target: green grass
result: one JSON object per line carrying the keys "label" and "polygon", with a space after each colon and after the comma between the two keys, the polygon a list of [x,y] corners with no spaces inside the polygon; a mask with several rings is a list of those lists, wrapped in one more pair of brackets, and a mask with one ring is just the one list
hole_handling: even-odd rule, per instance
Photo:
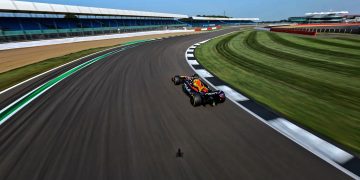
{"label": "green grass", "polygon": [[311,42],[314,43],[322,44],[327,45],[338,47],[348,48],[349,49],[360,50],[360,46],[356,45],[352,45],[342,42],[337,42],[333,40],[333,41],[328,40],[324,40],[312,38],[303,38],[303,39]]}
{"label": "green grass", "polygon": [[287,34],[283,34],[280,36],[279,34],[271,33],[270,32],[270,37],[274,42],[287,46],[294,48],[325,55],[329,55],[340,58],[346,57],[344,58],[355,58],[360,59],[360,53],[358,50],[342,48],[338,47],[323,45],[316,44],[314,43],[310,43],[307,41],[302,39],[297,36],[295,36]]}
{"label": "green grass", "polygon": [[0,90],[3,90],[29,78],[56,67],[66,63],[85,56],[105,49],[110,48],[111,47],[98,47],[100,48],[95,48],[81,51],[63,56],[49,59],[39,62],[25,66],[5,72],[1,73],[0,76]]}
{"label": "green grass", "polygon": [[355,43],[360,43],[360,37],[359,39],[349,38],[344,37],[340,37],[336,39],[352,42]]}
{"label": "green grass", "polygon": [[[0,91],[10,87],[27,79],[47,71],[51,69],[67,63],[85,56],[104,50],[119,46],[121,45],[119,44],[117,45],[100,47],[96,48],[89,49],[73,53],[58,57],[52,58],[25,66],[15,69],[6,72],[0,73]],[[154,39],[145,39],[143,40],[137,40],[128,42],[121,44],[124,46],[151,41]]]}
{"label": "green grass", "polygon": [[355,41],[336,37],[316,38],[261,31],[245,30],[212,40],[198,47],[195,52],[200,63],[217,76],[254,99],[274,109],[290,119],[307,127],[335,141],[360,155],[360,53],[357,49],[360,45]]}

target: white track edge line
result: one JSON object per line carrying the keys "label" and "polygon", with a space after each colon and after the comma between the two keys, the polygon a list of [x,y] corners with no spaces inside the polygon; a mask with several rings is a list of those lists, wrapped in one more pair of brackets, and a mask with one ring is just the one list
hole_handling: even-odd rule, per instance
{"label": "white track edge line", "polygon": [[122,45],[118,46],[103,50],[93,53],[77,59],[61,65],[51,69],[47,71],[37,75],[25,80],[10,87],[0,92],[0,95],[4,93],[21,85],[27,82],[44,75],[55,70],[73,63],[86,58],[103,52],[117,48],[122,47],[120,46]]}
{"label": "white track edge line", "polygon": [[[47,71],[34,76],[27,79],[10,87],[6,89],[1,91],[0,94],[0,95],[4,93],[21,85],[27,82],[42,76],[46,74],[55,70],[73,63],[83,59],[100,53],[114,49],[119,48],[125,45],[120,45],[118,46],[117,46],[106,49],[96,52],[93,53],[80,58],[74,60],[58,66]],[[156,38],[154,39],[148,39],[151,40],[160,40],[164,38]]]}
{"label": "white track edge line", "polygon": [[[14,111],[6,116],[1,122],[0,120],[0,125],[2,125],[4,123],[9,119],[15,114],[38,97],[53,87],[57,84],[61,82],[62,82],[65,78],[56,82],[39,93],[30,99],[25,103],[20,106]],[[12,106],[26,97],[33,92],[40,88],[51,80],[49,80],[39,86],[36,87],[36,88],[22,96],[15,101],[4,108],[0,111],[0,113],[1,113],[12,107]],[[91,63],[87,64],[76,71],[76,72],[81,70],[93,64],[98,61],[93,61],[95,62],[89,62]],[[79,66],[93,60],[98,57],[96,57],[94,58],[89,60],[77,66],[72,68],[64,73],[66,73]],[[112,55],[123,51],[127,49],[119,49],[121,50],[113,51],[111,55]],[[120,45],[119,47],[121,47]],[[113,49],[112,47],[111,49]],[[109,53],[111,53],[110,51]]]}

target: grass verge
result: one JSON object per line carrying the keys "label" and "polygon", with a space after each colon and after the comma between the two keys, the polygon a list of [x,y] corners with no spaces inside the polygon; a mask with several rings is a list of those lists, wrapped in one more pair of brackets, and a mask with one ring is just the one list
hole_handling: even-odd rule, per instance
{"label": "grass verge", "polygon": [[[358,52],[354,52],[358,44],[350,46],[346,44],[337,47],[336,44],[342,42],[338,40],[332,41],[334,37],[324,40],[313,39],[309,40],[287,34],[247,30],[214,39],[202,45],[194,52],[202,65],[217,76],[254,99],[274,109],[287,117],[320,134],[333,140],[360,155],[360,64]],[[327,40],[334,43],[326,44]]]}
{"label": "grass verge", "polygon": [[0,75],[0,91],[12,86],[25,80],[32,77],[47,71],[51,69],[61,65],[88,55],[96,52],[110,48],[116,46],[106,46],[108,47],[104,47],[94,48],[73,53],[58,57],[48,59],[43,61],[28,65],[2,73]]}

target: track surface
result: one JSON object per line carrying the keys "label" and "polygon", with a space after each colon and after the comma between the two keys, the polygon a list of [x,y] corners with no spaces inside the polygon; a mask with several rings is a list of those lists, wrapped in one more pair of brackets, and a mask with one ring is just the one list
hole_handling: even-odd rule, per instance
{"label": "track surface", "polygon": [[[63,81],[38,98],[0,127],[0,179],[52,179],[202,179],[206,180],[231,179],[348,179],[349,177],[268,127],[229,101],[216,107],[192,107],[189,102],[189,98],[183,94],[181,88],[173,85],[169,79],[176,74],[189,74],[193,73],[184,59],[185,50],[194,43],[231,31],[231,29],[212,33],[170,38],[142,45],[119,53],[96,63]],[[2,106],[47,78],[41,78],[30,84],[24,85],[0,97]],[[184,158],[175,158],[176,148],[181,148],[184,153]]]}

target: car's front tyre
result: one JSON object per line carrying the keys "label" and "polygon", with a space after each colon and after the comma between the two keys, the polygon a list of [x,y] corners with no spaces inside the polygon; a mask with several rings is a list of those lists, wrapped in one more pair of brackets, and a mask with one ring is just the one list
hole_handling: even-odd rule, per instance
{"label": "car's front tyre", "polygon": [[197,79],[200,78],[198,74],[195,73],[195,75],[194,73],[192,77]]}
{"label": "car's front tyre", "polygon": [[175,85],[179,85],[181,82],[181,80],[179,76],[174,76],[173,81]]}

